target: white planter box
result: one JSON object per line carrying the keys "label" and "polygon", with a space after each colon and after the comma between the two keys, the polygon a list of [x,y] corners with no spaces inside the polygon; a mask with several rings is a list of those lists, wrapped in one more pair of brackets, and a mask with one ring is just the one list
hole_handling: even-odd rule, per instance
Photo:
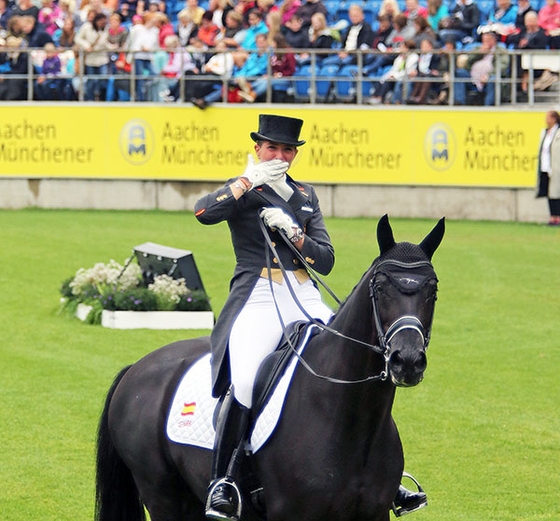
{"label": "white planter box", "polygon": [[102,315],[102,327],[118,329],[137,329],[141,328],[148,329],[212,329],[214,324],[214,315],[212,311],[148,311],[144,312],[128,311],[113,311],[103,310]]}

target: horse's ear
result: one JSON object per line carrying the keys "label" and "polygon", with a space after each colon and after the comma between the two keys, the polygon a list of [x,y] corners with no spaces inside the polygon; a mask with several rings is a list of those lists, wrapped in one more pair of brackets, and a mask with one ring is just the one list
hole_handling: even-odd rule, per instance
{"label": "horse's ear", "polygon": [[392,229],[389,222],[388,216],[386,213],[379,221],[377,229],[377,237],[380,250],[380,254],[384,254],[386,252],[396,244],[394,238]]}
{"label": "horse's ear", "polygon": [[443,238],[445,230],[445,218],[442,218],[420,244],[420,248],[425,252],[429,259],[431,259],[434,253],[439,246]]}

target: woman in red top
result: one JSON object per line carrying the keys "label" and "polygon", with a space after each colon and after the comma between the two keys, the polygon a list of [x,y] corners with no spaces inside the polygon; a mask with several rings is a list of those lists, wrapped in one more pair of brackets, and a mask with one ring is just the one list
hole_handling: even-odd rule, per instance
{"label": "woman in red top", "polygon": [[213,22],[213,15],[212,11],[206,11],[203,15],[199,29],[197,35],[200,40],[209,47],[214,47],[216,42],[216,37],[220,34],[220,30],[218,26]]}
{"label": "woman in red top", "polygon": [[540,27],[544,30],[546,35],[550,37],[550,47],[555,49],[560,48],[560,3],[556,0],[546,0],[546,4],[538,11],[538,22]]}

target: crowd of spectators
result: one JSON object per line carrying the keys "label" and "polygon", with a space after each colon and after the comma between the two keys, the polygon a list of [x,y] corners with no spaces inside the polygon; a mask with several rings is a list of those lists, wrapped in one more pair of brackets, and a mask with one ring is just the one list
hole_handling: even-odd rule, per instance
{"label": "crowd of spectators", "polygon": [[[519,50],[560,49],[560,0],[358,0],[346,3],[342,0],[205,0],[201,6],[197,0],[82,0],[79,5],[73,0],[0,0],[0,100],[68,100],[105,101],[134,99],[138,101],[188,101],[202,109],[220,100],[249,104],[266,98],[281,101],[289,99],[293,76],[300,77],[305,72],[323,80],[323,100],[336,99],[354,100],[358,76],[364,91],[363,101],[373,104],[448,104],[477,104],[494,105],[496,98],[496,75],[507,79],[515,70],[518,100],[528,95],[529,89],[546,90],[558,81],[558,70],[528,68]],[[26,77],[31,69],[33,73],[32,94]],[[507,99],[511,87],[500,92],[500,100]]]}

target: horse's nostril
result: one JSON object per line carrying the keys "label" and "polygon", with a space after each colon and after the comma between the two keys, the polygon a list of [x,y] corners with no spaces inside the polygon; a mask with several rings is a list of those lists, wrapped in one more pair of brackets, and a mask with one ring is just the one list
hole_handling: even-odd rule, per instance
{"label": "horse's nostril", "polygon": [[394,365],[403,365],[404,361],[404,360],[400,352],[401,351],[395,351],[391,356],[391,363]]}
{"label": "horse's nostril", "polygon": [[419,371],[420,371],[424,372],[427,366],[427,358],[425,353],[421,353],[415,363],[415,368]]}

